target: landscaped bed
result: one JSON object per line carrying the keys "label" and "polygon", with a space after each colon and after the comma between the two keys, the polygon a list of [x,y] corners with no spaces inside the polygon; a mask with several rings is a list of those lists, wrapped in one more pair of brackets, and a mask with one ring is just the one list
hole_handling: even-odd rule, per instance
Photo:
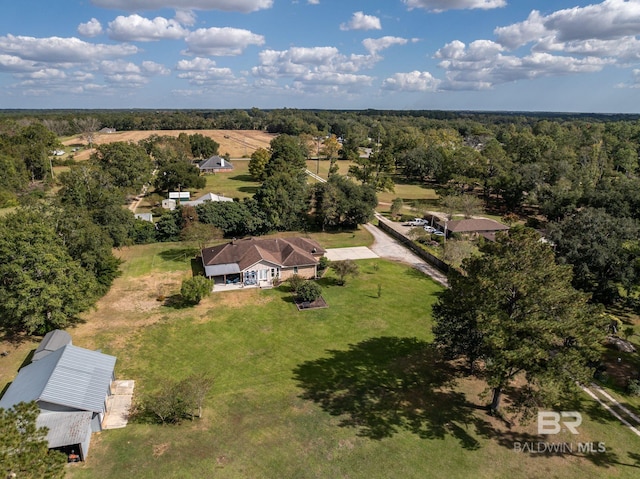
{"label": "landscaped bed", "polygon": [[326,308],[328,307],[328,305],[322,296],[314,301],[308,302],[310,301],[305,301],[298,299],[294,299],[294,303],[296,304],[298,311],[302,311]]}

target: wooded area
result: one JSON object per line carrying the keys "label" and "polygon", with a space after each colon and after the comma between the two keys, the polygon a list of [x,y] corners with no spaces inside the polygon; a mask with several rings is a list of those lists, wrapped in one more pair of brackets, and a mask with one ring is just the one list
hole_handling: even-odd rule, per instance
{"label": "wooded area", "polygon": [[[0,114],[0,206],[11,208],[2,220],[2,327],[32,333],[63,326],[107,289],[118,273],[118,262],[111,253],[111,247],[158,241],[172,241],[194,236],[183,231],[195,221],[215,228],[201,231],[212,239],[218,231],[229,237],[263,234],[273,231],[350,228],[369,221],[378,202],[375,192],[394,191],[394,184],[412,184],[433,187],[446,202],[439,206],[443,209],[456,198],[471,198],[488,212],[536,228],[554,244],[558,261],[573,265],[573,286],[592,295],[592,301],[609,305],[622,299],[635,306],[640,280],[640,246],[637,239],[640,214],[640,178],[639,174],[640,124],[635,116],[616,116],[474,113],[469,112],[274,110],[253,109],[214,111],[5,111]],[[219,144],[197,133],[168,137],[158,132],[137,143],[116,142],[98,145],[88,161],[66,160],[67,171],[53,177],[54,151],[61,148],[61,135],[82,135],[90,144],[95,133],[104,126],[118,130],[226,128],[263,130],[277,134],[269,148],[254,150],[248,170],[261,185],[252,197],[230,203],[206,203],[185,214],[184,208],[162,213],[154,224],[137,220],[124,206],[149,181],[163,196],[168,190],[204,187],[195,162],[218,153]],[[308,157],[331,162],[328,183],[310,184],[304,172]],[[46,273],[18,264],[32,258],[44,258],[58,247]],[[70,297],[63,301],[51,290],[56,276],[74,283],[63,289]],[[349,160],[348,175],[337,174],[336,161]],[[25,299],[35,290],[39,290],[39,305]],[[43,238],[39,241],[20,241],[21,237]],[[28,273],[15,275],[16,267]]]}

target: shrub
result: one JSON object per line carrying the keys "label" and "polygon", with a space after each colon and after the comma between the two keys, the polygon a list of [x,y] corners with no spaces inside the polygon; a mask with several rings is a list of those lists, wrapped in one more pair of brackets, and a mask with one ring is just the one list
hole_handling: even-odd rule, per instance
{"label": "shrub", "polygon": [[356,263],[351,260],[344,260],[342,261],[335,261],[331,263],[330,267],[335,273],[338,277],[338,285],[345,285],[347,276],[357,276],[359,273],[359,269]]}
{"label": "shrub", "polygon": [[287,281],[289,285],[291,291],[295,294],[297,294],[301,286],[305,283],[305,279],[299,275],[297,274],[293,274]]}
{"label": "shrub", "polygon": [[143,422],[148,422],[166,424],[178,424],[185,419],[201,418],[204,402],[213,385],[213,378],[205,374],[193,374],[183,380],[175,382],[170,380],[166,381],[161,389],[154,393],[144,395],[134,414],[136,420]]}
{"label": "shrub", "polygon": [[640,396],[640,380],[636,379],[629,379],[627,383],[627,391],[630,395],[635,396]]}
{"label": "shrub", "polygon": [[202,299],[210,294],[212,289],[212,282],[203,276],[196,276],[182,281],[181,294],[184,301],[194,304],[199,304]]}
{"label": "shrub", "polygon": [[310,302],[314,302],[320,297],[321,293],[321,289],[320,285],[313,281],[306,281],[298,288],[297,297],[299,301]]}
{"label": "shrub", "polygon": [[330,261],[326,256],[322,256],[319,260],[318,267],[318,273],[322,273],[329,267]]}

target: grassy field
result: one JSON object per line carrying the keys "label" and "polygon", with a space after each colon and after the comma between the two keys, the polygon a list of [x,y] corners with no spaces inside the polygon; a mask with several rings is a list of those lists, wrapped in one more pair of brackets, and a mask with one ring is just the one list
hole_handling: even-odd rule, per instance
{"label": "grassy field", "polygon": [[[317,174],[324,179],[328,178],[328,174],[330,166],[330,161],[323,159],[318,160],[306,160],[307,167],[310,171]],[[338,174],[343,175],[348,175],[348,171],[350,166],[354,164],[353,162],[344,160],[337,160],[338,170]]]}
{"label": "grassy field", "polygon": [[233,162],[234,168],[233,172],[228,172],[206,175],[206,187],[200,191],[196,191],[192,193],[192,198],[196,198],[208,192],[210,192],[224,196],[235,198],[243,198],[252,197],[260,186],[260,182],[255,181],[250,175],[248,171],[249,160],[237,160]]}
{"label": "grassy field", "polygon": [[[640,440],[587,398],[583,400],[584,421],[578,439],[561,435],[553,442],[604,441],[607,453],[552,456],[514,452],[514,441],[539,441],[534,425],[510,428],[485,414],[482,383],[459,376],[454,368],[435,361],[430,346],[430,308],[442,288],[430,279],[401,264],[378,260],[359,261],[361,274],[340,288],[329,275],[321,281],[328,309],[297,312],[286,288],[216,293],[194,308],[176,309],[156,301],[158,285],[164,287],[166,296],[177,293],[181,279],[190,275],[191,255],[178,243],[127,248],[120,251],[124,273],[83,324],[70,331],[75,344],[117,355],[117,378],[135,379],[137,396],[160,386],[167,378],[178,379],[195,372],[208,372],[216,378],[202,419],[176,426],[159,426],[131,423],[124,429],[94,434],[88,462],[69,466],[70,478],[153,477],[173,478],[208,477],[233,478],[389,478],[457,478],[638,477]],[[365,238],[344,236],[341,242],[356,244]]]}

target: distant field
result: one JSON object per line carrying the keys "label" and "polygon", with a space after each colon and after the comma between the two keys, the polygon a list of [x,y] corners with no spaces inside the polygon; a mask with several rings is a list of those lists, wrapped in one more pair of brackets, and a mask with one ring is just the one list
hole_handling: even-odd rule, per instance
{"label": "distant field", "polygon": [[[98,145],[108,143],[121,141],[128,142],[137,142],[152,135],[177,137],[181,132],[190,135],[198,133],[210,138],[220,144],[219,152],[222,156],[227,153],[233,158],[248,158],[257,148],[268,148],[271,141],[276,135],[262,131],[250,130],[151,130],[147,131],[127,131],[112,133],[97,133],[94,143]],[[63,144],[67,146],[74,145],[83,145],[87,144],[80,136],[64,139]],[[93,150],[86,149],[75,154],[75,160],[87,160]]]}

